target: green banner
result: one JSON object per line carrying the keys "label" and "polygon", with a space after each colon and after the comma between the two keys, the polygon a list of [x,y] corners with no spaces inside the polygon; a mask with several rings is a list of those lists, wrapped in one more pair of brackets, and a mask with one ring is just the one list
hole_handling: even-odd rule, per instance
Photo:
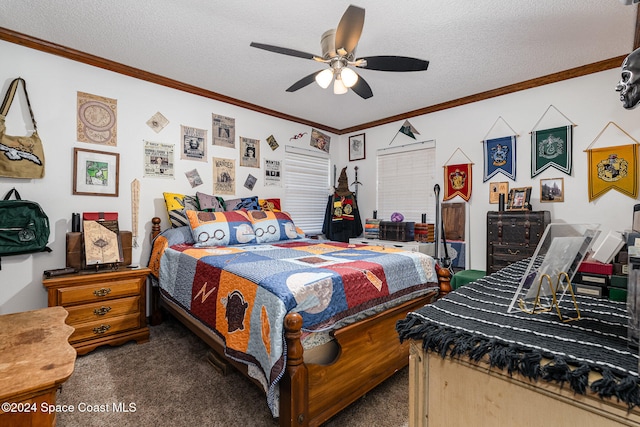
{"label": "green banner", "polygon": [[569,175],[571,174],[572,162],[572,125],[566,126],[532,132],[532,170],[531,177],[534,177],[549,167],[553,167]]}

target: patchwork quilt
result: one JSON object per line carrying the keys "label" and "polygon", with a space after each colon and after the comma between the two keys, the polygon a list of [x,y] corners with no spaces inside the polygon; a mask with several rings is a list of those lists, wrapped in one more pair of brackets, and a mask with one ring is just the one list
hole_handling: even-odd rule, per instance
{"label": "patchwork quilt", "polygon": [[250,371],[263,382],[271,411],[277,414],[277,382],[282,377],[286,363],[283,321],[288,312],[297,312],[303,317],[303,331],[325,331],[365,310],[388,305],[394,298],[403,301],[434,291],[438,286],[434,260],[429,256],[419,253],[379,247],[309,239],[287,240],[269,243],[195,248],[189,240],[189,235],[172,229],[170,235],[163,233],[155,239],[149,265],[160,286],[162,293],[187,310],[221,337],[225,342],[227,356],[249,365]]}

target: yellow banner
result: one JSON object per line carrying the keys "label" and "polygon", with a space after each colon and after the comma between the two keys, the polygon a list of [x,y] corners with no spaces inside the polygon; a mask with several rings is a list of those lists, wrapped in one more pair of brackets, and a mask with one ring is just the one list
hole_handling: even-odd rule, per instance
{"label": "yellow banner", "polygon": [[637,165],[637,144],[630,144],[630,145],[607,147],[587,150],[588,156],[589,201],[596,199],[611,189],[615,189],[626,195],[635,199],[638,194]]}

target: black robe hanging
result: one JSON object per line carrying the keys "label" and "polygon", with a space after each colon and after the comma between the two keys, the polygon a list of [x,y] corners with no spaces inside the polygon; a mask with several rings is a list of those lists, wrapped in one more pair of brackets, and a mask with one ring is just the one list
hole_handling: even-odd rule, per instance
{"label": "black robe hanging", "polygon": [[328,199],[322,231],[326,238],[333,241],[348,242],[349,238],[361,236],[363,228],[355,196],[353,194],[342,196],[335,193],[327,198]]}

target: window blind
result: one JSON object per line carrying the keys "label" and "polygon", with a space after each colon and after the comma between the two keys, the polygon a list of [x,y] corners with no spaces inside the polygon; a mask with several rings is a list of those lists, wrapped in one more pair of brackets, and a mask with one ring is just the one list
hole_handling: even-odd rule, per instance
{"label": "window blind", "polygon": [[321,234],[330,186],[330,161],[328,156],[308,150],[289,146],[285,146],[284,170],[285,194],[283,207],[290,214],[296,225],[308,235]]}
{"label": "window blind", "polygon": [[377,201],[378,219],[389,221],[393,212],[398,212],[404,215],[406,221],[421,222],[422,214],[426,214],[426,220],[431,223],[435,223],[435,197],[433,189],[436,183],[435,140],[377,150]]}

